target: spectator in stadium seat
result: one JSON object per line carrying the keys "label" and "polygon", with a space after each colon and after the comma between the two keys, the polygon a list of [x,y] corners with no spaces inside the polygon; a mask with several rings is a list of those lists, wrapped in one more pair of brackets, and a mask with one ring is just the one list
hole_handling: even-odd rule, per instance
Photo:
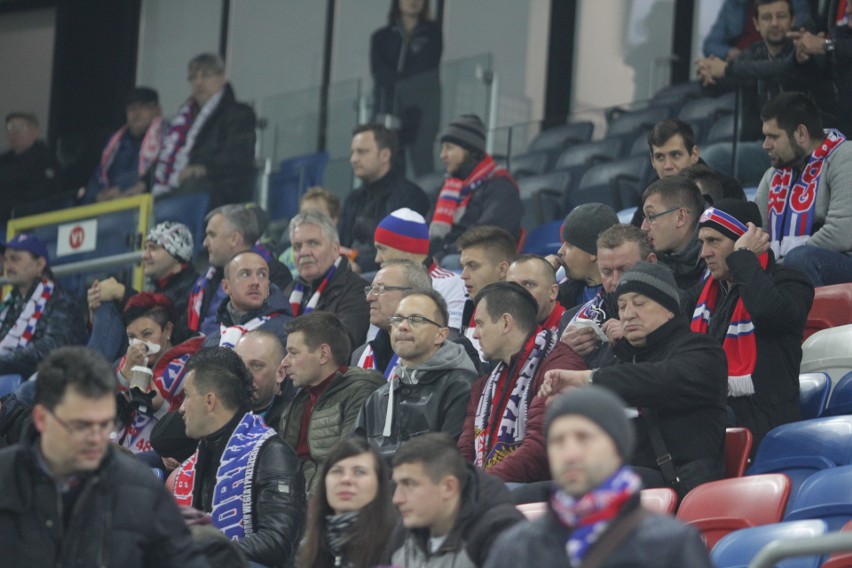
{"label": "spectator in stadium seat", "polygon": [[385,382],[379,372],[346,366],[350,355],[350,342],[345,328],[338,318],[330,313],[317,311],[303,315],[288,322],[285,327],[287,334],[286,355],[283,364],[290,382],[299,390],[294,399],[284,410],[279,431],[282,438],[294,447],[303,467],[306,490],[312,495],[321,481],[319,473],[332,446],[352,432],[359,412],[368,396]]}
{"label": "spectator in stadium seat", "polygon": [[188,65],[188,79],[192,94],[180,108],[165,133],[160,153],[151,177],[151,191],[155,197],[183,193],[205,192],[210,194],[210,209],[226,204],[246,202],[252,198],[255,176],[254,158],[256,117],[254,111],[247,105],[236,101],[233,89],[226,79],[224,62],[217,54],[205,53],[193,58]]}
{"label": "spectator in stadium seat", "polygon": [[[681,568],[685,566],[707,568],[712,567],[706,548],[696,530],[685,526],[668,515],[658,515],[643,511],[640,498],[641,480],[628,466],[635,444],[635,433],[627,417],[623,401],[609,391],[598,386],[573,390],[557,399],[548,408],[545,427],[549,465],[553,477],[552,490],[548,495],[548,512],[531,523],[521,523],[502,534],[490,551],[485,568],[514,568],[520,565],[543,566],[579,566],[583,565]],[[623,540],[614,536],[625,531]]]}
{"label": "spectator in stadium seat", "polygon": [[567,215],[561,229],[562,244],[558,252],[560,264],[564,267],[569,280],[560,286],[559,301],[567,309],[584,304],[596,296],[601,289],[601,278],[596,262],[596,242],[599,234],[608,228],[619,223],[617,214],[608,205],[597,203],[589,203],[577,206]]}
{"label": "spectator in stadium seat", "polygon": [[392,564],[398,566],[436,566],[481,567],[497,537],[510,527],[522,521],[524,516],[514,506],[509,490],[499,480],[464,462],[448,433],[429,433],[407,442],[395,455],[393,461],[393,479],[396,485],[392,501],[400,511],[401,519],[394,532]]}
{"label": "spectator in stadium seat", "polygon": [[54,280],[50,269],[47,246],[31,233],[20,233],[0,247],[4,261],[4,271],[11,288],[0,307],[0,374],[21,374],[25,379],[35,372],[37,366],[52,350],[65,345],[83,344],[87,336],[84,312],[70,293],[61,289]]}
{"label": "spectator in stadium seat", "polygon": [[484,361],[483,354],[478,341],[473,334],[476,325],[474,320],[475,304],[473,300],[479,292],[489,284],[504,280],[509,266],[515,255],[515,242],[509,233],[499,227],[486,225],[473,227],[460,236],[457,242],[462,270],[461,275],[468,298],[465,304],[462,319],[462,332],[469,339]]}
{"label": "spectator in stadium seat", "polygon": [[833,125],[842,132],[847,134],[852,133],[852,105],[848,104],[852,97],[852,2],[846,1],[846,12],[839,12],[836,16],[837,25],[833,29],[829,37],[822,33],[816,35],[804,30],[788,32],[788,37],[794,40],[797,61],[803,63],[815,56],[825,55],[830,61],[832,66],[832,76],[837,92],[837,98],[840,103],[837,108],[837,118]]}
{"label": "spectator in stadium seat", "polygon": [[682,175],[664,177],[649,185],[643,193],[641,210],[645,214],[641,229],[647,232],[650,242],[659,262],[671,270],[679,288],[686,290],[697,284],[701,279],[705,267],[700,255],[701,246],[697,238],[697,220],[705,208],[705,201],[696,184]]}
{"label": "spectator in stadium seat", "polygon": [[395,211],[381,220],[374,233],[374,243],[376,250],[376,263],[382,267],[386,261],[397,259],[408,259],[426,266],[432,281],[432,287],[443,296],[449,311],[449,326],[451,330],[461,330],[462,320],[466,298],[464,283],[458,275],[442,268],[429,257],[429,242],[428,225],[422,215],[408,208],[403,208]]}
{"label": "spectator in stadium seat", "polygon": [[4,225],[9,219],[13,210],[18,206],[35,202],[53,196],[59,189],[59,166],[55,157],[45,142],[39,139],[40,133],[38,121],[34,114],[21,112],[12,112],[5,117],[6,136],[9,150],[0,156],[0,189],[3,193],[3,202],[0,208],[0,225]]}
{"label": "spectator in stadium seat", "polygon": [[558,300],[559,290],[553,266],[542,256],[531,254],[524,254],[516,257],[507,270],[506,281],[515,282],[524,287],[535,299],[539,307],[537,321],[542,327],[556,333],[565,321],[567,325],[566,310]]}
{"label": "spectator in stadium seat", "polygon": [[270,283],[270,273],[268,265],[261,255],[252,251],[245,251],[234,256],[224,267],[223,274],[222,287],[227,297],[220,305],[217,315],[219,329],[207,335],[204,340],[204,347],[217,346],[233,348],[237,342],[245,333],[258,329],[267,330],[279,337],[283,344],[287,340],[283,325],[293,317],[291,309],[286,297],[275,285]]}
{"label": "spectator in stadium seat", "polygon": [[33,428],[28,429],[23,442],[0,452],[0,483],[6,488],[0,500],[0,545],[3,551],[3,564],[10,567],[67,565],[92,566],[104,564],[129,568],[207,568],[207,564],[192,541],[175,503],[149,469],[110,445],[110,436],[116,417],[114,372],[100,356],[82,347],[64,347],[54,351],[40,363],[33,414]]}
{"label": "spectator in stadium seat", "polygon": [[295,395],[295,391],[291,381],[285,381],[284,372],[281,364],[285,355],[284,346],[276,333],[262,329],[256,329],[245,334],[239,339],[234,349],[252,374],[255,390],[251,400],[251,411],[264,418],[267,425],[277,431],[280,425],[280,421],[284,406],[292,400]]}
{"label": "spectator in stadium seat", "polygon": [[[336,227],[339,222],[341,203],[338,197],[323,187],[313,185],[300,199],[299,213],[303,213],[309,210],[315,210],[327,215]],[[277,259],[289,269],[294,278],[298,276],[298,267],[295,261],[292,245],[289,240],[289,233],[285,232],[281,238],[281,244],[287,247]],[[348,256],[351,251],[341,246],[341,255]]]}
{"label": "spectator in stadium seat", "polygon": [[81,187],[77,197],[83,203],[89,203],[144,193],[147,189],[145,179],[157,159],[161,147],[164,126],[157,91],[146,87],[135,87],[128,95],[125,102],[126,124],[113,134],[107,142],[95,171],[85,187]]}
{"label": "spectator in stadium seat", "polygon": [[251,250],[261,255],[267,263],[269,270],[269,281],[281,290],[285,290],[293,280],[289,270],[257,243],[267,227],[268,217],[263,209],[252,203],[224,205],[209,212],[206,217],[207,223],[203,245],[207,251],[210,268],[196,280],[189,295],[189,302],[187,315],[189,328],[207,334],[213,333],[218,329],[217,316],[218,310],[226,294],[221,284],[223,277],[223,267],[237,254]]}
{"label": "spectator in stadium seat", "polygon": [[764,225],[769,230],[772,250],[781,262],[806,274],[814,286],[852,282],[852,233],[849,229],[852,216],[852,146],[838,130],[823,131],[818,110],[813,101],[801,93],[783,93],[764,107],[761,117],[766,138],[763,147],[768,153],[773,166],[763,176],[755,197]]}
{"label": "spectator in stadium seat", "polygon": [[303,478],[299,461],[290,445],[280,439],[273,430],[265,425],[263,418],[249,411],[254,388],[252,376],[240,358],[231,348],[213,347],[202,349],[189,360],[185,382],[185,397],[180,409],[186,426],[186,436],[200,441],[196,452],[179,467],[175,480],[174,495],[179,505],[210,513],[212,524],[233,540],[249,560],[271,568],[291,565],[304,521],[305,507]]}
{"label": "spectator in stadium seat", "polygon": [[289,230],[295,258],[299,268],[299,276],[286,290],[295,317],[317,310],[331,312],[340,320],[347,329],[351,345],[361,345],[366,339],[369,322],[369,306],[364,300],[364,289],[369,283],[351,270],[348,259],[340,255],[340,244],[337,229],[326,215],[316,211],[307,211],[297,215],[290,221]]}
{"label": "spectator in stadium seat", "polygon": [[370,395],[360,412],[355,428],[356,434],[364,435],[388,459],[409,439],[428,432],[446,432],[456,440],[462,431],[472,383],[479,375],[463,346],[448,340],[447,314],[446,305],[439,293],[429,288],[420,288],[406,293],[389,319],[391,342],[398,363],[388,376],[388,382]]}
{"label": "spectator in stadium seat", "polygon": [[[177,344],[194,334],[188,328],[187,306],[190,291],[198,275],[192,264],[193,240],[190,230],[181,223],[167,221],[154,226],[147,235],[142,259],[143,270],[153,293],[162,294],[171,300],[177,313],[177,318],[174,322],[174,337]],[[92,328],[89,346],[103,354],[109,360],[114,360],[122,354],[121,341],[125,325],[121,321],[120,315],[129,299],[139,292],[110,277],[102,281],[95,280],[87,292],[89,318]]]}
{"label": "spectator in stadium seat", "polygon": [[614,347],[616,359],[600,368],[591,370],[554,370],[546,373],[539,396],[549,397],[568,388],[585,387],[592,383],[610,389],[641,412],[635,421],[638,436],[636,452],[629,463],[642,478],[644,487],[674,487],[681,497],[698,484],[721,478],[726,415],[725,402],[727,391],[727,363],[724,352],[718,342],[700,333],[690,332],[688,321],[682,316],[680,293],[669,270],[659,264],[640,262],[621,276],[616,292],[623,336]]}
{"label": "spectator in stadium seat", "polygon": [[461,115],[449,124],[441,135],[441,159],[446,168],[447,178],[440,192],[429,229],[431,243],[430,250],[437,260],[459,252],[456,241],[464,232],[473,227],[484,225],[496,225],[506,230],[517,241],[521,236],[521,221],[524,209],[515,180],[507,170],[497,165],[492,156],[485,152],[486,140],[485,126],[477,115]]}
{"label": "spectator in stadium seat", "polygon": [[707,203],[711,205],[721,199],[725,198],[721,175],[705,164],[698,163],[683,170],[681,174],[695,183]]}
{"label": "spectator in stadium seat", "polygon": [[391,501],[390,467],[374,448],[363,438],[353,436],[340,441],[330,450],[321,472],[322,480],[310,505],[310,511],[304,538],[298,553],[298,568],[371,567],[387,564],[390,555],[386,545],[396,520],[396,512]]}
{"label": "spectator in stadium seat", "polygon": [[496,363],[491,373],[480,377],[472,386],[463,429],[458,441],[458,447],[466,460],[507,482],[528,483],[547,479],[547,467],[542,435],[544,400],[536,396],[546,371],[550,369],[584,369],[583,361],[566,345],[560,343],[555,333],[537,324],[538,304],[527,290],[515,282],[498,282],[485,287],[476,295],[475,335],[480,341],[485,358]]}
{"label": "spectator in stadium seat", "polygon": [[338,225],[340,244],[353,250],[357,255],[351,266],[359,272],[373,272],[378,268],[375,259],[376,251],[373,244],[374,233],[379,222],[392,212],[402,207],[409,207],[424,216],[429,212],[430,202],[423,190],[405,178],[394,166],[395,156],[399,149],[395,132],[379,124],[358,125],[353,132],[350,162],[355,176],[363,182],[363,186],[353,191],[345,200]]}
{"label": "spectator in stadium seat", "polygon": [[[570,346],[572,350],[583,358],[588,368],[592,369],[600,367],[614,357],[612,347],[623,335],[615,293],[616,288],[623,273],[642,261],[653,263],[657,261],[656,256],[652,249],[646,233],[631,225],[617,224],[602,232],[597,239],[597,264],[602,280],[602,289],[596,297],[574,311],[564,333],[560,333],[560,340]],[[592,328],[578,326],[575,321],[578,317],[594,321],[606,335],[608,342],[602,342]]]}
{"label": "spectator in stadium seat", "polygon": [[[760,34],[755,23],[757,12],[753,0],[725,0],[719,11],[718,16],[705,39],[703,45],[703,50],[705,57],[714,56],[722,60],[729,61],[735,58],[755,42],[760,40]],[[796,15],[798,25],[810,17],[810,0],[793,0],[791,9]]]}
{"label": "spectator in stadium seat", "polygon": [[755,203],[722,200],[703,213],[699,221],[699,239],[702,243],[702,254],[711,276],[703,287],[692,316],[692,330],[712,335],[723,347],[728,358],[728,405],[733,411],[734,425],[747,427],[753,433],[755,450],[768,431],[777,426],[800,419],[799,398],[799,369],[802,355],[801,338],[814,296],[814,289],[803,274],[778,264],[769,248],[769,235],[760,229],[762,219]]}

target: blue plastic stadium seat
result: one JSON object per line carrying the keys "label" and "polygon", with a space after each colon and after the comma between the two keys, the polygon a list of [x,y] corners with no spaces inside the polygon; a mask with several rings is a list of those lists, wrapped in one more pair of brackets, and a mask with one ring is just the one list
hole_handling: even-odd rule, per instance
{"label": "blue plastic stadium seat", "polygon": [[524,245],[523,252],[537,254],[543,256],[556,253],[561,246],[561,236],[560,231],[563,220],[557,220],[539,226],[530,232],[527,237]]}
{"label": "blue plastic stadium seat", "polygon": [[279,165],[279,169],[269,177],[269,199],[267,211],[270,221],[293,217],[299,211],[299,198],[310,187],[322,184],[323,174],[330,155],[325,152],[318,152],[285,159]]}
{"label": "blue plastic stadium seat", "polygon": [[208,209],[210,197],[208,193],[195,193],[161,198],[154,202],[154,220],[155,224],[166,221],[176,221],[182,223],[188,227],[193,237],[195,253],[200,250],[203,242],[205,229],[205,218]]}
{"label": "blue plastic stadium seat", "polygon": [[820,519],[826,522],[830,531],[840,530],[848,521],[852,520],[852,466],[842,466],[817,472],[806,479],[802,484],[796,497],[789,507],[784,519],[788,521],[807,519]]}
{"label": "blue plastic stadium seat", "polygon": [[[852,372],[847,373],[838,381],[833,390],[824,411],[824,416],[833,416],[848,415],[852,414]],[[825,373],[815,373],[821,375]],[[828,385],[830,388],[830,379]]]}
{"label": "blue plastic stadium seat", "polygon": [[802,419],[807,419],[818,418],[824,415],[831,386],[831,378],[825,373],[805,373],[799,375],[800,389],[800,408]]}
{"label": "blue plastic stadium seat", "polygon": [[[811,538],[825,534],[827,530],[826,523],[820,520],[807,520],[772,524],[739,530],[729,534],[721,539],[712,550],[711,559],[716,568],[746,568],[752,560],[763,547],[774,541]],[[820,566],[821,556],[805,556],[786,559],[778,564],[778,568],[816,568]]]}

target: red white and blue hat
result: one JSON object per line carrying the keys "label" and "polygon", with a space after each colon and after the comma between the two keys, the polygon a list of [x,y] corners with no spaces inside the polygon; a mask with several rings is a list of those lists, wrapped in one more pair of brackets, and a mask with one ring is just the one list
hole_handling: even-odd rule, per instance
{"label": "red white and blue hat", "polygon": [[747,224],[751,221],[757,228],[762,226],[760,211],[755,203],[735,199],[727,198],[718,200],[714,206],[706,209],[699,219],[699,228],[708,227],[716,230],[725,236],[735,241],[747,231]]}
{"label": "red white and blue hat", "polygon": [[378,225],[374,234],[375,242],[404,252],[427,255],[429,250],[429,240],[428,227],[423,216],[408,208],[401,208],[386,216]]}

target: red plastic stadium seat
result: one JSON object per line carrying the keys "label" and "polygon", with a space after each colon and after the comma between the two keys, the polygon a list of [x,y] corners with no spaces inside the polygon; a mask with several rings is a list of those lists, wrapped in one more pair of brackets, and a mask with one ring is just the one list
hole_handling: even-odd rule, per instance
{"label": "red plastic stadium seat", "polygon": [[814,300],[811,310],[808,316],[803,338],[806,339],[814,333],[821,330],[852,323],[852,283],[847,283],[816,288]]}
{"label": "red plastic stadium seat", "polygon": [[748,463],[748,459],[753,445],[753,436],[749,429],[741,427],[726,428],[724,455],[724,478],[734,478],[743,476]]}
{"label": "red plastic stadium seat", "polygon": [[649,488],[641,490],[641,504],[643,508],[649,511],[660,514],[674,514],[677,507],[678,501],[677,494],[675,490],[671,488]]}
{"label": "red plastic stadium seat", "polygon": [[723,536],[740,529],[779,522],[783,517],[790,491],[790,481],[785,474],[767,474],[719,480],[700,485],[689,492],[682,500],[676,516],[681,521],[694,526],[701,533],[709,552]]}
{"label": "red plastic stadium seat", "polygon": [[[848,568],[852,567],[852,552],[843,552],[839,553],[836,553],[830,556],[821,566],[821,568]],[[852,520],[843,526],[841,530],[845,532],[849,532],[852,531]]]}

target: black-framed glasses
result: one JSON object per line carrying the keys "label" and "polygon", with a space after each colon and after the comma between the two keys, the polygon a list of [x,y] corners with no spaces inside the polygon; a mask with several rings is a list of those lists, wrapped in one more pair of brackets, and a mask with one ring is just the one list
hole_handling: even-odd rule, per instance
{"label": "black-framed glasses", "polygon": [[680,209],[680,207],[675,207],[670,209],[669,209],[659,213],[649,214],[644,215],[645,219],[649,224],[654,222],[658,218]]}
{"label": "black-framed glasses", "polygon": [[52,411],[46,407],[44,407],[47,413],[51,415],[71,436],[78,438],[84,438],[90,433],[100,436],[106,434],[107,436],[112,435],[115,430],[116,422],[114,418],[101,422],[91,422],[77,421],[67,422],[60,418]]}
{"label": "black-framed glasses", "polygon": [[407,321],[410,326],[418,326],[427,323],[434,325],[440,328],[443,328],[447,326],[420,315],[403,316],[399,315],[388,316],[388,322],[393,326],[398,326],[403,320]]}
{"label": "black-framed glasses", "polygon": [[371,285],[365,286],[364,291],[366,296],[368,296],[372,293],[374,295],[378,296],[390,291],[404,291],[411,290],[411,287],[392,286],[388,285],[380,284],[375,285]]}

